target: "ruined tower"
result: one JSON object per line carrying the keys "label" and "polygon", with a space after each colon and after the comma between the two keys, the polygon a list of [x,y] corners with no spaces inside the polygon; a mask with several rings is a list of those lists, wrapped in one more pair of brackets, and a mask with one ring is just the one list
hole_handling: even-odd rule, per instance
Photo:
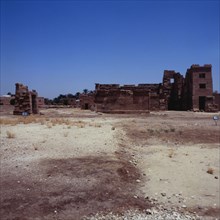
{"label": "ruined tower", "polygon": [[167,110],[181,110],[182,106],[182,93],[184,81],[184,77],[179,73],[172,70],[166,70],[164,71],[163,80],[163,96],[165,97],[166,107],[167,105]]}
{"label": "ruined tower", "polygon": [[21,115],[24,113],[28,115],[32,114],[36,114],[39,112],[38,109],[38,104],[37,100],[38,94],[35,90],[29,91],[27,86],[25,86],[22,84],[16,83],[15,86],[16,86],[15,97],[15,106],[13,114],[16,115]]}
{"label": "ruined tower", "polygon": [[183,97],[183,108],[186,110],[193,110],[195,111],[199,110],[208,111],[216,111],[217,107],[214,103],[213,89],[212,78],[212,66],[210,65],[198,66],[200,65],[193,65],[188,69],[187,69],[184,86]]}

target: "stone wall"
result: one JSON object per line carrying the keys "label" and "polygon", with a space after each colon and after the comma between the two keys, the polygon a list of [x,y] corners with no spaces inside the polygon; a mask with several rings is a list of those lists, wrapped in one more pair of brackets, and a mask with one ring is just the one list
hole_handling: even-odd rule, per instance
{"label": "stone wall", "polygon": [[196,111],[201,110],[209,112],[217,111],[218,107],[214,102],[213,90],[212,79],[212,66],[210,65],[198,66],[200,65],[193,65],[188,69],[187,70],[185,80],[183,95],[183,109],[188,110],[192,110]]}
{"label": "stone wall", "polygon": [[80,94],[80,98],[79,96],[80,101],[80,105],[81,109],[87,110],[88,109],[92,110],[92,112],[95,108],[94,97],[94,93],[90,93],[86,94]]}
{"label": "stone wall", "polygon": [[213,95],[215,99],[215,104],[218,105],[218,111],[220,111],[220,93],[214,93]]}
{"label": "stone wall", "polygon": [[140,84],[136,86],[134,85],[124,85],[114,84],[108,85],[96,84],[95,99],[96,111],[100,112],[113,113],[122,113],[145,112],[149,112],[149,110],[160,110],[160,103],[162,107],[162,102],[160,102],[160,98],[159,92],[160,84]]}
{"label": "stone wall", "polygon": [[10,103],[13,98],[14,100],[14,97],[8,96],[1,96],[0,99],[0,105],[6,106],[10,105],[9,106],[12,104]]}
{"label": "stone wall", "polygon": [[95,99],[94,99],[96,111],[101,112],[142,112],[162,110],[192,110],[196,111],[199,110],[203,111],[214,112],[218,110],[218,107],[214,100],[212,85],[212,65],[207,65],[201,66],[197,65],[193,65],[187,70],[185,79],[180,73],[170,70],[164,70],[163,82],[159,84],[149,84],[129,85],[109,84],[96,84],[95,88]]}
{"label": "stone wall", "polygon": [[22,84],[16,83],[15,86],[16,86],[15,95],[15,103],[13,115],[22,115],[24,112],[29,115],[32,114],[38,114],[39,112],[38,107],[38,103],[37,99],[38,95],[36,91],[35,90],[29,91],[27,86],[25,86]]}
{"label": "stone wall", "polygon": [[37,102],[38,108],[44,108],[45,106],[45,102],[44,97],[37,97]]}
{"label": "stone wall", "polygon": [[182,108],[182,93],[184,81],[184,77],[179,73],[172,70],[166,70],[164,71],[163,80],[163,87],[162,91],[164,98],[165,96],[165,102],[168,110],[181,110]]}

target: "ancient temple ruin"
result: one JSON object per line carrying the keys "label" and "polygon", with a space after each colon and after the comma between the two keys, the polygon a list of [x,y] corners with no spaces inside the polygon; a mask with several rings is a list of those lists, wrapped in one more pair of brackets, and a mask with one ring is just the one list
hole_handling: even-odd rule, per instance
{"label": "ancient temple ruin", "polygon": [[198,66],[200,65],[192,65],[191,68],[187,69],[182,94],[182,102],[183,104],[182,109],[185,110],[202,110],[208,112],[214,112],[218,110],[218,106],[215,101],[213,94],[212,72],[212,66],[210,65]]}
{"label": "ancient temple ruin", "polygon": [[15,86],[16,86],[15,97],[15,103],[13,115],[22,115],[39,114],[38,105],[37,97],[38,99],[38,94],[35,90],[29,91],[27,86],[25,86],[22,84],[16,83]]}
{"label": "ancient temple ruin", "polygon": [[90,110],[94,110],[95,106],[94,99],[94,93],[92,92],[90,92],[86,94],[80,94],[79,101],[80,99],[80,105],[81,109],[85,110],[90,109]]}
{"label": "ancient temple ruin", "polygon": [[160,84],[139,84],[138,86],[132,85],[125,85],[121,86],[118,84],[96,84],[95,101],[96,107],[96,111],[101,112],[110,113],[114,113],[147,112],[150,110],[154,110],[159,109],[164,107],[163,103],[160,105],[158,93],[160,89]]}
{"label": "ancient temple ruin", "polygon": [[145,112],[159,110],[185,110],[202,111],[213,112],[218,111],[218,106],[215,102],[212,86],[212,65],[207,65],[201,66],[197,65],[193,65],[187,70],[185,78],[179,73],[172,70],[164,70],[163,82],[158,84],[149,84],[129,85],[109,84],[96,84],[94,100],[95,106],[95,110],[99,112],[112,113],[124,113]]}

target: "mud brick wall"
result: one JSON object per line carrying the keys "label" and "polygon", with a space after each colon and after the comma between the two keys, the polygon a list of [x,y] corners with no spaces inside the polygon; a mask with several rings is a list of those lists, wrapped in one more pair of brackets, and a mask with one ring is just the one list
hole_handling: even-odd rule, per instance
{"label": "mud brick wall", "polygon": [[45,102],[44,97],[37,97],[37,102],[38,108],[44,108],[45,106]]}
{"label": "mud brick wall", "polygon": [[200,110],[213,112],[218,110],[218,107],[212,94],[213,93],[212,82],[212,65],[207,65],[201,66],[197,65],[193,65],[187,70],[185,78],[179,73],[172,70],[164,70],[163,82],[159,84],[138,84],[138,86],[132,85],[125,85],[121,86],[118,84],[96,84],[95,99],[96,110],[102,112],[124,111],[147,110],[153,111],[160,110]]}
{"label": "mud brick wall", "polygon": [[206,96],[205,99],[205,106],[204,111],[209,112],[217,112],[218,110],[218,104],[215,103],[215,97],[213,96]]}
{"label": "mud brick wall", "polygon": [[15,95],[15,103],[13,115],[22,115],[23,112],[25,112],[28,114],[36,114],[39,112],[38,108],[38,104],[37,99],[38,95],[36,91],[35,90],[31,91],[29,91],[27,86],[25,86],[22,84],[16,83],[15,86],[16,86]]}
{"label": "mud brick wall", "polygon": [[184,78],[181,74],[176,72],[172,70],[166,70],[164,71],[163,82],[163,89],[164,99],[168,110],[181,110],[182,108],[182,93],[184,82]]}
{"label": "mud brick wall", "polygon": [[193,65],[188,69],[187,69],[185,82],[186,82],[184,86],[184,107],[185,105],[186,109],[193,110],[216,111],[216,107],[214,101],[213,93],[212,76],[212,66],[210,65],[198,66],[200,65]]}
{"label": "mud brick wall", "polygon": [[[96,108],[97,111],[106,112],[142,112],[152,110],[159,110],[160,108],[160,97],[158,93],[159,84],[151,84],[153,85],[147,84],[141,84],[137,86],[131,85],[125,85],[121,86],[116,89],[113,89],[105,87],[105,89],[100,89],[96,90],[95,98]],[[98,88],[102,88],[104,87],[100,87]]]}
{"label": "mud brick wall", "polygon": [[183,90],[182,95],[183,102],[182,103],[182,109],[185,110],[192,110],[192,105],[193,107],[192,103],[193,87],[192,78],[192,74],[188,73],[190,72],[188,71],[187,70],[184,82]]}
{"label": "mud brick wall", "polygon": [[90,94],[81,94],[79,98],[80,100],[80,108],[85,110],[87,109],[94,110],[95,108],[94,98],[94,94],[92,93],[88,93]]}
{"label": "mud brick wall", "polygon": [[6,106],[4,105],[9,106],[12,105],[10,103],[13,98],[14,100],[14,97],[6,97],[2,96],[4,97],[0,97],[0,105],[3,105]]}
{"label": "mud brick wall", "polygon": [[220,111],[220,93],[218,93],[216,94],[215,92],[214,97],[214,101],[217,106],[218,104],[218,111]]}
{"label": "mud brick wall", "polygon": [[68,98],[67,101],[68,105],[70,105],[72,107],[76,108],[77,104],[76,103],[76,98]]}
{"label": "mud brick wall", "polygon": [[152,109],[153,110],[159,110],[160,106],[158,90],[159,90],[159,84],[139,84],[138,86],[132,85],[124,85],[120,86],[117,84],[110,85],[108,86],[104,85],[96,84],[95,99],[96,111],[101,112],[106,112],[115,113],[122,112],[126,113],[133,112],[147,112]]}
{"label": "mud brick wall", "polygon": [[[212,96],[213,91],[212,90],[212,79],[211,70],[211,66],[205,67],[199,67],[195,66],[194,68],[192,65],[191,70],[191,71],[193,75],[192,79],[193,85],[192,89],[194,90],[192,92],[193,108],[199,108],[199,96]],[[205,74],[205,78],[199,78],[199,74],[203,74],[203,73]],[[206,88],[200,88],[200,86],[201,84],[205,85]]]}
{"label": "mud brick wall", "polygon": [[120,85],[118,84],[100,84],[96,83],[95,85],[95,89],[97,90],[104,89],[108,90],[111,89],[115,89],[119,88]]}

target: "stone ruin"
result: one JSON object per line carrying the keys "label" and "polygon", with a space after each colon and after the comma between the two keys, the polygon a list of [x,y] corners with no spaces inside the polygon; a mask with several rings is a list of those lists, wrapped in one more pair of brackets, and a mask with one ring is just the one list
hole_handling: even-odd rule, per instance
{"label": "stone ruin", "polygon": [[121,113],[148,112],[149,110],[164,109],[164,103],[159,103],[159,97],[158,93],[160,89],[160,84],[139,84],[138,86],[132,85],[125,85],[121,86],[118,84],[96,84],[95,97],[96,111],[100,112],[111,113]]}
{"label": "stone ruin", "polygon": [[10,95],[4,95],[6,96],[1,96],[0,99],[0,106],[10,106],[11,104],[11,100],[15,98],[14,97]]}
{"label": "stone ruin", "polygon": [[212,71],[212,66],[210,65],[198,66],[200,65],[192,65],[191,68],[187,69],[187,70],[182,91],[182,109],[185,110],[191,110],[198,111],[200,110],[208,112],[214,112],[218,111],[218,105],[215,101],[215,97],[213,95]]}
{"label": "stone ruin", "polygon": [[187,70],[185,78],[179,73],[172,70],[164,70],[163,82],[158,84],[146,84],[132,85],[106,84],[96,84],[94,98],[95,110],[99,112],[112,113],[126,113],[145,112],[159,110],[185,110],[202,111],[213,112],[218,111],[218,106],[215,102],[215,99],[213,95],[212,82],[212,65],[207,65],[201,66],[197,65],[193,65]]}
{"label": "stone ruin", "polygon": [[214,93],[215,102],[218,106],[218,111],[220,111],[220,93]]}
{"label": "stone ruin", "polygon": [[15,104],[13,114],[16,115],[24,115],[37,114],[39,113],[38,106],[38,94],[35,90],[29,91],[27,86],[25,86],[22,84],[16,83],[15,86],[16,86],[15,97]]}
{"label": "stone ruin", "polygon": [[39,110],[41,108],[45,108],[45,101],[44,97],[37,97],[37,103]]}
{"label": "stone ruin", "polygon": [[[123,85],[115,84],[95,84],[95,91],[85,94],[80,94],[80,104],[76,104],[76,100],[71,100],[72,102],[68,101],[69,105],[78,107],[78,105],[83,109],[88,109],[106,113],[142,113],[151,111],[166,110],[185,110],[215,112],[219,110],[220,100],[219,94],[213,94],[212,75],[212,66],[209,64],[204,66],[194,65],[187,69],[185,77],[178,72],[171,70],[164,70],[163,79],[162,83],[154,84]],[[37,114],[39,111],[39,107],[44,107],[44,101],[43,97],[38,97],[36,90],[29,91],[27,86],[18,83],[16,84],[15,105],[14,114],[18,115],[22,115],[24,112],[28,114]]]}
{"label": "stone ruin", "polygon": [[93,110],[95,109],[94,97],[94,93],[92,92],[87,93],[89,94],[80,94],[79,101],[80,99],[80,105],[81,109],[86,110],[88,109]]}

